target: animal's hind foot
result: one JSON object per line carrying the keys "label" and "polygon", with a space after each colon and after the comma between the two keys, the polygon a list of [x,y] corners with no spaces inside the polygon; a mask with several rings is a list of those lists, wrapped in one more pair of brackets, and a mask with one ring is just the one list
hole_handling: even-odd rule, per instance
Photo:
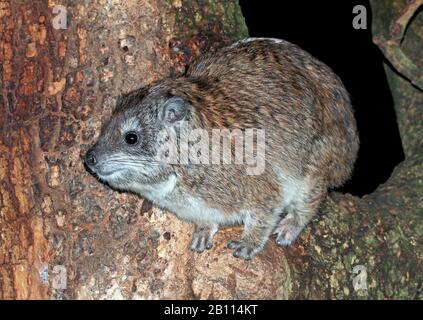
{"label": "animal's hind foot", "polygon": [[233,252],[233,256],[237,258],[242,258],[246,260],[250,260],[254,258],[258,252],[262,251],[262,247],[258,247],[241,240],[242,241],[231,240],[227,245],[228,248],[234,250]]}
{"label": "animal's hind foot", "polygon": [[296,240],[303,229],[303,226],[298,223],[294,217],[288,215],[288,216],[283,219],[279,224],[274,233],[277,235],[276,239],[276,243],[280,246],[288,246],[292,244]]}
{"label": "animal's hind foot", "polygon": [[213,226],[214,227],[199,227],[197,226],[195,231],[192,237],[190,248],[193,251],[200,253],[213,247],[213,237],[217,230],[217,227]]}

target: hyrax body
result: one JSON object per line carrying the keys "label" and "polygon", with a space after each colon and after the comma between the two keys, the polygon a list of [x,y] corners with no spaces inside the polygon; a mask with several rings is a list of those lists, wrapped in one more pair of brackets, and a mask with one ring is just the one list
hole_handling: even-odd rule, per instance
{"label": "hyrax body", "polygon": [[[340,80],[327,66],[293,44],[278,39],[246,39],[202,57],[192,64],[184,76],[162,80],[123,96],[109,122],[103,129],[98,141],[86,155],[87,166],[103,181],[114,188],[134,192],[182,218],[194,222],[196,227],[190,248],[198,253],[211,248],[214,235],[221,225],[244,224],[242,239],[228,243],[235,257],[250,259],[262,250],[272,233],[276,234],[276,242],[280,245],[289,245],[295,240],[304,227],[316,213],[329,188],[342,185],[351,174],[359,143],[349,96]],[[204,129],[209,133],[214,129],[263,129],[265,133],[264,169],[258,174],[247,173],[247,164],[170,163],[159,159],[158,155],[171,134],[176,135],[179,146],[183,137],[182,124],[188,129]],[[162,131],[170,135],[163,138]],[[196,141],[190,139],[191,147]]]}

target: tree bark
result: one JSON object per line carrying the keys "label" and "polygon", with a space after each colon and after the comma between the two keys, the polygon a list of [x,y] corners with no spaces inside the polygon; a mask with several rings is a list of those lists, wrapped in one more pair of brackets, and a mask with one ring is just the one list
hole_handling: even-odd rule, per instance
{"label": "tree bark", "polygon": [[[242,299],[323,298],[421,298],[422,264],[423,163],[422,158],[423,95],[420,89],[420,77],[414,69],[422,70],[423,13],[404,17],[406,0],[372,1],[375,40],[388,57],[402,55],[387,53],[386,40],[393,38],[391,23],[401,17],[409,23],[399,31],[403,40],[396,43],[408,59],[387,63],[386,70],[393,95],[406,156],[406,160],[396,168],[390,180],[371,194],[360,199],[349,195],[333,194],[319,218],[310,225],[295,245],[283,250],[270,241],[264,252],[250,262],[235,259],[224,247],[228,240],[240,232],[240,228],[229,228],[217,233],[214,249],[200,255],[190,252],[188,246],[193,227],[151,206],[134,195],[115,192],[100,184],[85,171],[80,157],[93,142],[102,122],[111,114],[117,94],[134,89],[165,76],[182,72],[191,57],[246,36],[247,30],[237,1],[129,0],[61,1],[68,14],[68,28],[60,31],[53,28],[55,1],[0,0],[0,80],[0,299],[134,299],[233,298]],[[357,265],[365,265],[368,275],[368,289],[354,290],[352,269]]]}

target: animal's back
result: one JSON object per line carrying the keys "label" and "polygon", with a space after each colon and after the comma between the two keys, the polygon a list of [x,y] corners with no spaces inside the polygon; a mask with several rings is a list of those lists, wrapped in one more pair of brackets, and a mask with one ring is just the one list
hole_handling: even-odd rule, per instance
{"label": "animal's back", "polygon": [[187,77],[206,83],[204,90],[209,90],[215,101],[204,105],[205,111],[212,126],[219,127],[261,128],[266,129],[267,159],[270,164],[279,164],[283,167],[306,175],[315,174],[326,177],[329,187],[341,185],[350,176],[358,149],[358,140],[355,121],[349,97],[341,81],[329,67],[295,45],[283,40],[275,39],[256,39],[252,38],[237,42],[233,45],[205,55],[191,65],[187,73]]}

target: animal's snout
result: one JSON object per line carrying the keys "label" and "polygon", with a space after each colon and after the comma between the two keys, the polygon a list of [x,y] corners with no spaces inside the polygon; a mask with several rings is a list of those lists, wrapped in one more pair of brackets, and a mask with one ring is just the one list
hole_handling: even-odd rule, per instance
{"label": "animal's snout", "polygon": [[93,167],[94,166],[98,163],[96,155],[94,151],[93,150],[89,150],[91,151],[88,151],[85,157],[85,162],[89,167]]}

